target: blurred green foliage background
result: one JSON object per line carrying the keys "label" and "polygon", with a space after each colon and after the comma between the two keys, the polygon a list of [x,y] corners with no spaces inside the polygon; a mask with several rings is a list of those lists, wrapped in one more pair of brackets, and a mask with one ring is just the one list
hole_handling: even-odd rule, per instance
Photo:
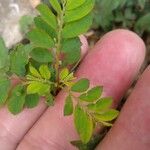
{"label": "blurred green foliage background", "polygon": [[94,19],[93,28],[96,29],[100,28],[100,29],[104,31],[108,31],[113,29],[123,27],[123,28],[127,28],[136,32],[141,35],[146,31],[146,32],[150,32],[150,0],[96,0],[96,3],[94,11]]}

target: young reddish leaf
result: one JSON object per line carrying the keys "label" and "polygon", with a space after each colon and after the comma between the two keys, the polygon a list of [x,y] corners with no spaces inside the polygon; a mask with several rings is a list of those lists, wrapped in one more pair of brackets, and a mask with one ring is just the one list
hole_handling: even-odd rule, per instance
{"label": "young reddish leaf", "polygon": [[87,91],[88,87],[89,89],[89,84],[90,84],[88,79],[83,79],[85,78],[81,79],[74,84],[71,89],[73,92],[83,92]]}
{"label": "young reddish leaf", "polygon": [[26,95],[25,100],[25,106],[28,108],[33,108],[37,106],[39,102],[39,98],[40,99],[38,94],[29,94],[31,95]]}
{"label": "young reddish leaf", "polygon": [[92,102],[99,99],[102,93],[102,89],[103,91],[102,87],[98,86],[96,87],[95,87],[89,90],[88,92],[81,95],[80,96],[79,98],[84,101],[91,102]]}
{"label": "young reddish leaf", "polygon": [[92,135],[93,129],[93,123],[92,119],[82,108],[77,105],[75,108],[74,117],[74,121],[77,131],[78,132],[83,143],[88,143]]}
{"label": "young reddish leaf", "polygon": [[64,115],[67,116],[72,114],[73,112],[73,103],[72,98],[69,94],[69,97],[68,95],[65,102],[64,111]]}

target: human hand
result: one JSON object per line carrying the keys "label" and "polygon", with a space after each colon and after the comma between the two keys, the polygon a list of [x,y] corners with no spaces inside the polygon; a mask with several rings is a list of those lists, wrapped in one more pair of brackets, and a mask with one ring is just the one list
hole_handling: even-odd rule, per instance
{"label": "human hand", "polygon": [[[22,150],[75,150],[76,148],[71,145],[70,142],[79,138],[74,126],[72,117],[63,117],[63,109],[65,96],[65,92],[60,92],[56,98],[56,103],[54,107],[47,108],[43,102],[36,108],[31,110],[24,110],[21,114],[14,116],[9,113],[6,108],[0,108],[0,150],[15,150],[13,149]],[[114,107],[117,106],[121,98],[130,86],[133,80],[137,74],[143,62],[145,54],[145,46],[141,39],[138,36],[131,32],[126,30],[115,30],[105,35],[87,55],[82,62],[76,73],[77,78],[83,77],[88,78],[93,85],[104,85],[104,96],[112,96],[114,99]],[[149,99],[150,95],[150,68],[147,68],[138,82],[134,90],[124,106],[119,117],[112,128],[108,133],[102,142],[97,148],[97,150],[148,150],[150,146],[150,125],[149,127],[150,119],[150,103]],[[84,53],[87,47],[84,40],[83,49]]]}

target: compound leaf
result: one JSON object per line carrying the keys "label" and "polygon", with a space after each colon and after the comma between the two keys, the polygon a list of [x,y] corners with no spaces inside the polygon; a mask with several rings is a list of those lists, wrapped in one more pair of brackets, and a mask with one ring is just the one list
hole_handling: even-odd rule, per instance
{"label": "compound leaf", "polygon": [[27,36],[29,40],[30,40],[33,45],[37,47],[50,48],[54,46],[54,43],[51,37],[44,31],[37,28],[33,29],[32,31],[28,32]]}
{"label": "compound leaf", "polygon": [[39,69],[39,71],[42,77],[45,79],[49,80],[51,77],[51,73],[47,65],[41,65]]}
{"label": "compound leaf", "polygon": [[43,19],[44,20],[53,28],[56,29],[57,28],[57,24],[56,17],[52,12],[47,5],[43,4],[39,4],[37,7],[37,10],[40,12],[41,16]]}
{"label": "compound leaf", "polygon": [[64,115],[67,116],[72,114],[73,112],[73,103],[72,98],[69,94],[69,97],[68,95],[65,102],[64,111]]}
{"label": "compound leaf", "polygon": [[30,56],[36,61],[42,63],[48,63],[53,61],[53,57],[52,53],[48,50],[43,48],[38,47],[36,48],[35,48],[31,51]]}
{"label": "compound leaf", "polygon": [[37,106],[39,102],[39,98],[40,99],[38,94],[29,94],[31,95],[26,95],[25,100],[25,106],[28,108],[33,108]]}
{"label": "compound leaf", "polygon": [[68,0],[66,6],[66,10],[71,10],[76,8],[82,5],[86,0],[76,0],[76,2],[73,0]]}
{"label": "compound leaf", "polygon": [[102,93],[102,87],[98,86],[96,87],[95,87],[91,89],[86,93],[81,95],[80,96],[79,98],[84,101],[91,102],[95,101],[95,100],[99,99]]}
{"label": "compound leaf", "polygon": [[77,105],[75,108],[74,117],[75,126],[77,130],[77,132],[78,132],[83,143],[85,143],[89,142],[90,139],[92,135],[93,129],[93,123],[92,119],[82,108]]}
{"label": "compound leaf", "polygon": [[88,14],[88,15],[81,19],[80,20],[69,23],[64,26],[62,34],[63,38],[72,38],[82,34],[86,32],[88,32],[86,31],[90,28],[91,24],[92,26],[93,18],[91,14]]}
{"label": "compound leaf", "polygon": [[73,92],[85,92],[89,87],[89,80],[87,79],[83,79],[85,78],[81,79],[74,84],[71,89]]}
{"label": "compound leaf", "polygon": [[4,104],[5,103],[8,96],[8,92],[10,87],[10,80],[9,80],[5,77],[1,77],[0,80],[0,106]]}
{"label": "compound leaf", "polygon": [[22,85],[18,85],[12,90],[11,95],[12,96],[8,99],[8,103],[7,105],[10,112],[15,115],[19,113],[23,110],[23,108],[25,101],[25,94],[23,90],[23,86]]}
{"label": "compound leaf", "polygon": [[78,8],[72,10],[66,11],[65,18],[64,17],[65,22],[70,22],[78,20],[84,17],[90,13],[94,6],[94,2],[95,4],[94,0],[86,0],[85,3],[83,3],[80,7],[76,7]]}

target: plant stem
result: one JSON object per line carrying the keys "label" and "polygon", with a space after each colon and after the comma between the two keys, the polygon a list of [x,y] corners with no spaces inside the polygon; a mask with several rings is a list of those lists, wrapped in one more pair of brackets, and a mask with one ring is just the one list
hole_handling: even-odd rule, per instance
{"label": "plant stem", "polygon": [[55,58],[56,62],[55,61],[56,65],[55,63],[56,74],[56,78],[57,88],[59,84],[59,71],[60,63],[59,65],[60,61],[60,53],[61,45],[62,35],[62,31],[64,23],[63,18],[64,18],[65,10],[65,2],[62,2],[62,10],[60,14],[58,16],[58,34],[57,39],[56,50],[56,54]]}

